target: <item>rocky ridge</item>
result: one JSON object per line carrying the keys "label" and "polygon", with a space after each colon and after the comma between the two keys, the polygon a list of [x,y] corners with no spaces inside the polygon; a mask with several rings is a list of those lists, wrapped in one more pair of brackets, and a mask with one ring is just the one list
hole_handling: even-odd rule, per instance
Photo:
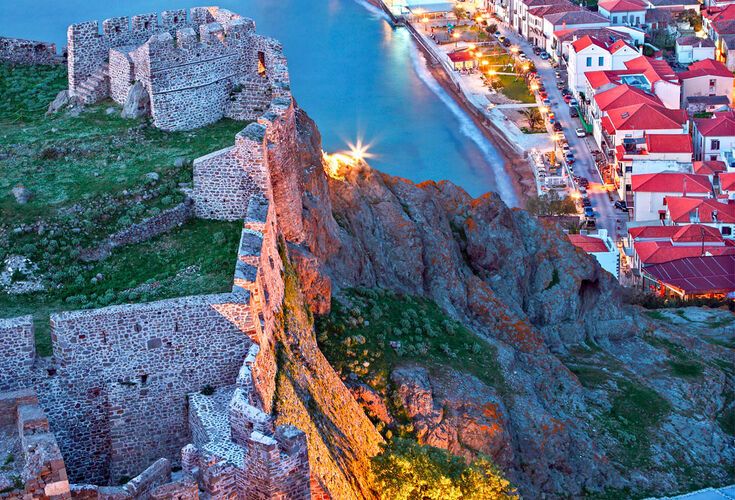
{"label": "rocky ridge", "polygon": [[[655,321],[623,302],[621,289],[593,258],[572,246],[558,230],[545,228],[523,210],[511,210],[493,192],[475,199],[450,182],[414,183],[377,172],[361,161],[344,161],[327,176],[317,128],[304,112],[297,109],[297,136],[289,160],[268,158],[282,168],[271,168],[278,217],[300,279],[304,296],[314,313],[328,313],[331,297],[350,287],[379,288],[428,298],[495,347],[508,390],[504,394],[453,368],[429,373],[422,366],[406,365],[393,371],[391,378],[421,440],[469,458],[480,452],[492,456],[527,497],[598,494],[604,491],[668,493],[685,489],[700,482],[732,483],[732,471],[725,465],[735,458],[732,435],[725,432],[718,418],[732,410],[732,347],[697,338],[713,321],[729,323],[732,319],[728,312],[713,311],[713,316],[686,331],[673,332],[666,321]],[[640,426],[627,426],[631,406],[652,399],[656,404]],[[679,376],[667,368],[679,358],[691,359],[702,370],[694,376]],[[381,409],[387,407],[365,389],[357,390],[370,405]]]}

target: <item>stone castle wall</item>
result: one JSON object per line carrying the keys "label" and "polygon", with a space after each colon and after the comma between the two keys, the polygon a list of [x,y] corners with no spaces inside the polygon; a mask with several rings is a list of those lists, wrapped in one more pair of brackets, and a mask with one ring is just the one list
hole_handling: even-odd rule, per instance
{"label": "stone castle wall", "polygon": [[32,315],[7,319],[0,319],[0,391],[14,390],[21,387],[20,382],[32,379],[34,362],[36,355],[33,320]]}
{"label": "stone castle wall", "polygon": [[[96,22],[70,26],[70,86],[88,76],[109,59],[112,96],[117,100],[127,92],[131,77],[148,82],[154,109],[167,110],[159,116],[162,128],[191,125],[188,101],[220,102],[219,84],[225,81],[228,99],[215,113],[256,120],[236,136],[234,146],[195,160],[193,198],[195,215],[211,219],[244,220],[231,293],[181,298],[157,302],[60,313],[51,316],[52,358],[36,359],[31,317],[0,321],[0,390],[34,388],[53,429],[73,480],[108,484],[146,471],[123,487],[70,486],[75,498],[137,498],[136,484],[147,484],[146,497],[166,499],[169,494],[196,499],[196,484],[212,498],[310,498],[310,473],[305,434],[292,426],[274,427],[272,414],[276,389],[276,334],[281,325],[284,294],[282,240],[269,170],[269,157],[280,162],[293,153],[295,121],[286,61],[277,41],[254,34],[254,24],[228,11],[212,8],[162,13],[162,21],[151,15],[106,20],[100,34]],[[161,458],[177,463],[180,449],[185,478],[172,484],[162,471]],[[211,101],[195,92],[187,97],[185,85],[192,85],[216,97]],[[206,385],[217,389],[213,397],[200,392]],[[233,84],[239,87],[233,100],[229,100]]]}
{"label": "stone castle wall", "polygon": [[0,61],[8,62],[12,64],[27,65],[41,65],[58,64],[62,62],[62,57],[57,54],[56,45],[52,43],[30,40],[4,37],[0,37]]}
{"label": "stone castle wall", "polygon": [[102,24],[102,34],[96,21],[71,25],[68,30],[69,52],[69,89],[73,94],[82,96],[86,103],[105,98],[107,94],[120,104],[124,104],[133,83],[140,80],[149,94],[154,125],[165,130],[185,130],[203,126],[225,117],[241,120],[254,120],[264,113],[271,99],[288,93],[288,73],[281,46],[277,41],[256,34],[254,21],[217,7],[193,8],[189,15],[184,11],[169,11],[161,13],[161,21],[156,14],[107,19]]}

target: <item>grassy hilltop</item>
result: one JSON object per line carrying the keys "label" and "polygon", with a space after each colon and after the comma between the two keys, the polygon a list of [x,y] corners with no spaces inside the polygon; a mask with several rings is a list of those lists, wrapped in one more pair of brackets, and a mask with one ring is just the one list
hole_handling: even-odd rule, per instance
{"label": "grassy hilltop", "polygon": [[[230,287],[240,224],[194,220],[153,240],[116,249],[110,257],[97,263],[83,263],[79,258],[80,250],[94,247],[113,233],[180,203],[185,198],[181,190],[192,185],[191,160],[234,143],[234,135],[246,125],[229,119],[195,131],[167,133],[150,126],[146,121],[121,119],[118,106],[110,101],[86,108],[77,118],[63,112],[46,118],[45,111],[58,92],[67,87],[66,68],[62,66],[15,67],[4,64],[0,66],[0,93],[3,97],[0,109],[0,271],[12,285],[30,279],[43,285],[44,291],[10,295],[0,279],[0,318],[34,314],[39,352],[49,354],[48,316],[52,311],[105,306],[116,303],[146,301],[185,295],[228,291]],[[32,272],[8,269],[4,262],[13,255],[28,258]],[[31,198],[25,203],[19,203],[12,191],[20,186],[29,191]]]}

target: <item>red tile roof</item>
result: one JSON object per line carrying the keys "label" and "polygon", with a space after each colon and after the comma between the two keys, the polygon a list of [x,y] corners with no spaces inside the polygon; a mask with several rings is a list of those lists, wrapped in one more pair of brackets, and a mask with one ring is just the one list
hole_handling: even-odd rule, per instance
{"label": "red tile roof", "polygon": [[599,39],[610,39],[632,41],[632,37],[628,33],[621,31],[617,31],[613,29],[605,27],[599,27],[595,28],[573,28],[558,30],[552,34],[561,42],[572,41],[585,35],[592,35]]}
{"label": "red tile roof", "polygon": [[572,244],[588,253],[610,252],[602,239],[586,235],[574,234],[568,234],[568,237]]}
{"label": "red tile roof", "polygon": [[593,45],[597,46],[607,51],[606,45],[601,41],[594,37],[588,36],[590,35],[586,35],[574,41],[571,45],[575,52],[579,52]]}
{"label": "red tile roof", "polygon": [[593,89],[597,89],[605,85],[613,83],[617,84],[619,81],[619,79],[616,71],[608,70],[602,70],[598,71],[584,72],[585,77]]}
{"label": "red tile roof", "polygon": [[601,121],[602,128],[607,134],[611,135],[615,134],[615,128],[612,123],[612,122],[609,117],[605,116],[604,116]]}
{"label": "red tile roof", "polygon": [[712,189],[708,176],[680,173],[661,172],[663,173],[639,174],[632,174],[631,179],[632,190],[635,192],[678,193],[697,193],[704,194],[711,193]]}
{"label": "red tile roof", "polygon": [[609,12],[618,12],[641,11],[647,10],[647,5],[641,1],[635,0],[607,0],[598,3],[598,8],[601,8]]}
{"label": "red tile roof", "polygon": [[724,241],[722,236],[716,228],[699,224],[688,224],[683,226],[671,226],[677,229],[671,237],[672,242],[682,243],[701,242],[703,241],[711,243]]}
{"label": "red tile roof", "polygon": [[645,273],[660,282],[678,289],[687,294],[727,293],[735,290],[735,255],[716,255],[718,256],[691,257],[679,259],[646,267]]}
{"label": "red tile roof", "polygon": [[720,243],[708,243],[706,242],[702,245],[678,245],[663,241],[644,241],[634,243],[634,249],[639,259],[645,266],[653,264],[658,264],[689,257],[699,257],[706,254],[715,255],[735,255],[735,243],[730,242]]}
{"label": "red tile roof", "polygon": [[682,129],[683,124],[687,122],[688,118],[685,110],[674,109],[669,109],[659,105],[644,104],[640,104],[625,106],[613,109],[608,109],[607,114],[616,130],[653,130]]}
{"label": "red tile roof", "polygon": [[711,136],[728,137],[735,136],[735,112],[731,111],[720,113],[715,113],[713,117],[710,118],[696,119],[695,122],[698,133],[704,136]]}
{"label": "red tile roof", "polygon": [[634,50],[636,50],[628,44],[625,40],[619,39],[609,46],[609,51],[613,54],[626,47],[628,47]]}
{"label": "red tile roof", "polygon": [[650,83],[652,84],[658,81],[663,80],[674,83],[678,83],[678,77],[668,63],[664,60],[653,59],[646,56],[641,56],[624,63],[627,69],[635,71],[644,74]]}
{"label": "red tile roof", "polygon": [[716,222],[735,223],[735,202],[731,202],[723,203],[711,198],[676,197],[673,196],[664,198],[670,220],[677,223],[690,223],[692,214],[697,213],[700,222],[705,223],[713,223],[713,212],[716,212]]}
{"label": "red tile roof", "polygon": [[729,5],[723,8],[711,8],[703,11],[702,13],[703,17],[710,19],[711,22],[718,21],[735,20],[735,5]]}
{"label": "red tile roof", "polygon": [[726,169],[726,164],[722,161],[693,161],[693,170],[695,174],[710,175],[719,172],[724,172]]}
{"label": "red tile roof", "polygon": [[724,172],[718,174],[720,185],[720,189],[723,191],[735,191],[735,172]]}
{"label": "red tile roof", "polygon": [[648,153],[693,153],[692,138],[687,134],[646,134],[646,143]]}
{"label": "red tile roof", "polygon": [[640,89],[627,85],[620,85],[605,91],[599,93],[594,96],[594,99],[601,111],[609,109],[638,104],[644,103],[648,103],[656,105],[663,105],[659,98]]}
{"label": "red tile roof", "polygon": [[671,241],[681,243],[695,241],[701,241],[704,235],[706,242],[724,242],[723,238],[720,233],[716,228],[699,224],[689,224],[684,226],[641,226],[628,228],[628,232],[631,238],[636,241],[656,240],[661,241]]}
{"label": "red tile roof", "polygon": [[683,80],[693,78],[707,76],[716,76],[730,78],[735,78],[732,72],[728,70],[726,65],[722,62],[711,59],[705,59],[692,63],[689,67],[687,71],[679,74],[679,78]]}
{"label": "red tile roof", "polygon": [[600,14],[586,10],[577,10],[567,12],[551,14],[544,16],[545,20],[549,21],[554,26],[560,25],[567,26],[572,26],[582,24],[601,24],[605,23],[609,24],[609,20]]}
{"label": "red tile roof", "polygon": [[[677,39],[676,44],[680,46],[689,46],[701,48],[714,48],[715,46],[714,42],[708,38],[702,38],[695,36],[685,36]],[[681,78],[681,72],[680,75]]]}

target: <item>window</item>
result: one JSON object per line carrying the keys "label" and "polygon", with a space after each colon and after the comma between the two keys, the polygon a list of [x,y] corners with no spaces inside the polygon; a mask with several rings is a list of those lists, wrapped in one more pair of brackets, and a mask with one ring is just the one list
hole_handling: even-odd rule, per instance
{"label": "window", "polygon": [[632,173],[633,169],[632,165],[628,166],[625,166],[625,172],[628,173]]}
{"label": "window", "polygon": [[732,227],[728,226],[722,226],[721,228],[721,232],[723,236],[731,236],[732,234]]}
{"label": "window", "polygon": [[628,19],[628,16],[627,15],[623,15],[622,17],[622,21],[623,23],[627,23]]}
{"label": "window", "polygon": [[604,57],[602,56],[601,55],[598,59],[598,66],[603,66],[604,64]]}
{"label": "window", "polygon": [[258,69],[257,71],[259,76],[266,76],[265,53],[259,50],[257,54],[258,58]]}
{"label": "window", "polygon": [[716,86],[716,79],[710,79],[709,82],[709,86],[712,87]]}
{"label": "window", "polygon": [[718,155],[710,155],[710,161],[717,161],[718,157]]}
{"label": "window", "polygon": [[586,60],[586,66],[589,67],[592,65],[592,59],[591,57],[587,57]]}
{"label": "window", "polygon": [[719,150],[720,148],[720,141],[718,140],[713,139],[712,141],[711,139],[711,148],[709,149],[715,150]]}
{"label": "window", "polygon": [[613,24],[616,24],[617,22],[617,16],[613,16],[612,19]]}

